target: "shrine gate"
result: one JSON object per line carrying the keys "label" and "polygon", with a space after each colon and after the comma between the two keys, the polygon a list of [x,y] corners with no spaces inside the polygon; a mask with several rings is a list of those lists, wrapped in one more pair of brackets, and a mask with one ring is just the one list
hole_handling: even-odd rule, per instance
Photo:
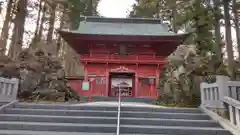
{"label": "shrine gate", "polygon": [[[81,80],[69,80],[70,86],[82,96],[96,96],[113,97],[118,96],[118,88],[120,84],[122,87],[122,94],[124,97],[145,98],[156,98],[158,95],[156,89],[156,87],[159,81],[159,75],[163,68],[164,64],[166,64],[166,57],[170,55],[185,38],[187,34],[177,34],[169,32],[167,26],[158,19],[128,18],[113,18],[91,17],[84,17],[82,22],[81,20],[78,30],[66,31],[60,31],[61,35],[73,49],[77,52],[84,67],[84,78]],[[81,83],[84,81],[90,82],[90,90],[83,90]]]}

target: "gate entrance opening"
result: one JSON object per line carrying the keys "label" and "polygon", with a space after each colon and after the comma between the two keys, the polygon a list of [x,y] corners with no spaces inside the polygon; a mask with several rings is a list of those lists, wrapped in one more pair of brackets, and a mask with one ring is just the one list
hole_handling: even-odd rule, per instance
{"label": "gate entrance opening", "polygon": [[119,94],[119,89],[121,89],[121,96],[124,97],[132,97],[134,96],[134,92],[135,88],[134,89],[135,83],[135,74],[133,73],[110,73],[110,77],[109,82],[110,80],[109,85],[110,83],[109,92],[109,96],[117,97]]}

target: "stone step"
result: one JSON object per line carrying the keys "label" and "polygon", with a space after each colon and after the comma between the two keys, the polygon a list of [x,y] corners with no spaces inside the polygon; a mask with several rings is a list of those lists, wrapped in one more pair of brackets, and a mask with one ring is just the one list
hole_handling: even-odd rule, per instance
{"label": "stone step", "polygon": [[59,123],[75,123],[92,124],[116,124],[117,122],[117,117],[102,117],[84,116],[58,116],[40,115],[28,115],[10,114],[0,114],[0,121],[14,121],[31,122],[42,122]]}
{"label": "stone step", "polygon": [[96,110],[113,111],[117,111],[117,107],[113,107],[101,106],[97,106],[77,105],[71,104],[73,105],[61,104],[41,104],[25,103],[17,103],[19,104],[15,104],[13,108],[17,108],[32,109],[52,109],[69,110]]}
{"label": "stone step", "polygon": [[51,109],[34,109],[12,108],[6,108],[4,111],[5,114],[18,114],[35,115],[42,115],[59,116],[94,116],[111,117],[117,117],[117,111],[105,111],[87,110],[69,110]]}
{"label": "stone step", "polygon": [[158,108],[142,107],[121,107],[121,111],[129,111],[144,112],[164,112],[179,113],[202,113],[200,109],[192,108]]}
{"label": "stone step", "polygon": [[[117,117],[100,117],[72,116],[59,116],[39,115],[29,115],[9,114],[0,114],[0,121],[14,121],[33,122],[43,122],[62,123],[74,123],[93,124],[116,124],[117,122]],[[202,127],[221,127],[218,123],[212,120],[194,120],[174,119],[170,119],[150,118],[136,118],[132,117],[132,118],[121,117],[121,124],[126,125],[153,125],[172,126],[183,126]]]}
{"label": "stone step", "polygon": [[211,120],[195,120],[177,119],[171,119],[153,118],[124,118],[126,117],[120,119],[122,120],[120,121],[121,125],[135,125],[152,126],[180,126],[197,127],[217,127],[221,128],[220,124],[215,121]]}
{"label": "stone step", "polygon": [[[62,132],[46,131],[40,131],[42,132],[37,131],[33,131],[19,130],[0,130],[0,135],[67,135],[65,134],[70,135],[116,135],[116,133],[94,133],[78,132]],[[133,134],[136,135],[148,135],[146,134]],[[131,134],[120,134],[123,135],[133,135]],[[158,134],[156,135],[160,135],[162,134]],[[165,135],[167,134],[163,134],[161,135]],[[152,135],[154,135],[153,133]]]}
{"label": "stone step", "polygon": [[134,125],[121,125],[120,131],[121,133],[136,134],[140,133],[143,134],[158,134],[175,135],[233,135],[228,131],[226,130],[221,128],[205,127],[195,127],[177,126],[152,126]]}
{"label": "stone step", "polygon": [[161,112],[136,112],[126,111],[122,111],[121,113],[121,117],[128,117],[145,118],[154,118],[171,119],[182,119],[199,120],[210,120],[210,117],[207,115],[203,113],[177,113]]}
{"label": "stone step", "polygon": [[[37,104],[27,103],[29,104],[23,103],[19,103],[14,106],[14,108],[20,108],[37,109],[58,109],[75,110],[101,110],[112,111],[116,111],[117,109],[117,107],[98,106],[94,106],[80,105],[74,105],[53,104]],[[192,108],[159,108],[141,107],[121,107],[121,110],[124,111],[135,111],[140,112],[138,111],[149,112],[167,112],[184,113],[201,113],[200,109]]]}
{"label": "stone step", "polygon": [[[86,124],[54,123],[48,123],[26,122],[18,122],[0,121],[0,130],[20,130],[41,131],[46,131],[73,132],[79,132],[100,133],[115,133],[116,131],[116,125],[110,124]],[[221,128],[206,127],[202,128],[198,127],[174,126],[162,126],[130,125],[121,125],[120,132],[123,134],[156,134],[177,135],[204,135],[202,134],[209,135],[231,135],[231,133]]]}
{"label": "stone step", "polygon": [[49,131],[68,132],[80,132],[99,133],[115,133],[116,131],[116,124],[84,124],[66,123],[53,123],[35,122],[20,122],[4,121],[0,121],[0,130],[21,130],[40,131]]}
{"label": "stone step", "polygon": [[40,131],[42,132],[36,131],[30,131],[14,130],[0,130],[0,135],[116,135],[116,133],[94,133],[78,132],[72,133],[66,132],[62,132],[46,131]]}
{"label": "stone step", "polygon": [[[37,115],[46,115],[65,116],[99,116],[112,117],[116,117],[117,115],[117,111],[109,111],[89,110],[70,110],[50,109],[34,109],[14,108],[6,108],[4,111],[5,114],[18,114]],[[204,120],[210,120],[210,117],[205,114],[201,113],[179,113],[151,112],[146,112],[128,111],[122,111],[121,113],[121,117],[128,117],[147,118],[154,118],[173,119],[185,119]]]}

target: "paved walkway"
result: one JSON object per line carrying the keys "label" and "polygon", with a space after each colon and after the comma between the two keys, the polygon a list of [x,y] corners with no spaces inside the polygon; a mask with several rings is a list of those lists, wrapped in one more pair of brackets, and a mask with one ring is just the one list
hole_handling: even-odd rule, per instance
{"label": "paved walkway", "polygon": [[[132,107],[143,107],[158,108],[166,108],[166,107],[154,105],[149,104],[145,103],[133,102],[123,102],[122,101],[121,106]],[[93,106],[107,106],[111,107],[118,106],[118,102],[114,102],[110,101],[112,102],[108,101],[103,101],[105,102],[97,102],[87,103],[75,104],[72,106],[80,106],[84,105]]]}

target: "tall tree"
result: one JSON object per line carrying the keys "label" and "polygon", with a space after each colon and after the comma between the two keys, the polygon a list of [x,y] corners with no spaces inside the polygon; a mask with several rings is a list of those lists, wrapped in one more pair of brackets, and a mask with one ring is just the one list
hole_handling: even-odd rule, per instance
{"label": "tall tree", "polygon": [[238,61],[240,61],[240,35],[239,20],[239,16],[238,12],[239,8],[239,4],[235,1],[237,0],[233,0],[232,4],[233,6],[232,5],[233,9],[232,8],[234,16],[234,17],[233,21],[235,26],[236,34],[237,43],[239,58],[238,56]]}
{"label": "tall tree", "polygon": [[5,51],[7,45],[7,41],[9,36],[9,32],[11,17],[13,5],[14,0],[9,0],[7,5],[6,16],[5,14],[5,19],[2,30],[1,34],[1,38],[0,40],[1,44],[1,48],[2,50],[0,52],[1,54],[0,55],[4,55],[2,54],[6,52]]}
{"label": "tall tree", "polygon": [[12,41],[9,54],[14,60],[18,54],[19,50],[21,50],[22,49],[23,39],[25,27],[25,22],[27,14],[27,6],[28,0],[19,0],[21,1],[17,1],[16,5],[15,14],[14,23],[14,27],[12,37]]}
{"label": "tall tree", "polygon": [[[64,4],[63,7],[62,15],[60,21],[60,25],[59,30],[62,30],[64,26],[65,21],[66,23],[65,19],[67,18],[66,14],[66,10],[67,10],[66,4]],[[60,53],[59,55],[61,55],[60,51],[61,47],[62,49],[61,44],[61,37],[62,36],[58,35],[57,40],[57,52]]]}
{"label": "tall tree", "polygon": [[225,38],[227,51],[228,61],[228,65],[230,74],[232,79],[236,78],[235,77],[234,64],[234,62],[233,48],[232,41],[231,24],[231,22],[229,7],[230,0],[223,0],[224,12],[225,29]]}
{"label": "tall tree", "polygon": [[214,12],[215,10],[214,15],[215,20],[214,27],[215,27],[214,30],[215,42],[214,49],[216,53],[216,55],[219,60],[222,59],[222,53],[221,38],[221,33],[220,29],[221,25],[220,24],[221,14],[220,5],[221,5],[219,0],[213,0],[214,8]]}
{"label": "tall tree", "polygon": [[46,20],[46,15],[47,9],[46,2],[44,2],[43,6],[42,15],[41,19],[38,33],[36,37],[36,43],[40,41],[42,38],[43,33],[44,29],[44,24]]}
{"label": "tall tree", "polygon": [[34,32],[34,36],[32,42],[30,46],[33,47],[37,42],[37,37],[39,32],[40,26],[41,15],[43,8],[44,0],[40,0],[39,2],[38,11],[36,23],[36,27]]}
{"label": "tall tree", "polygon": [[53,37],[54,28],[56,13],[56,7],[57,5],[53,3],[51,6],[50,12],[49,27],[47,37],[47,43],[52,43]]}
{"label": "tall tree", "polygon": [[87,6],[87,11],[88,9],[87,14],[89,16],[93,16],[93,11],[94,13],[93,8],[93,0],[89,0],[89,2]]}

